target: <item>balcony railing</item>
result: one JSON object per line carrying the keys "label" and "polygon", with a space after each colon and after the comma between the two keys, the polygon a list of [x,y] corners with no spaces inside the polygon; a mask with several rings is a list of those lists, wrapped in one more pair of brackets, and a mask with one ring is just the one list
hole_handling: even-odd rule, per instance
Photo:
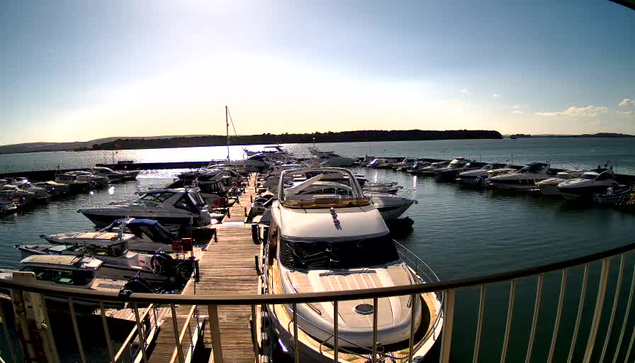
{"label": "balcony railing", "polygon": [[[629,319],[635,285],[635,273],[629,280],[624,277],[626,269],[632,269],[632,258],[629,254],[635,247],[635,243],[620,247],[563,261],[508,272],[470,278],[440,281],[423,262],[407,254],[402,246],[398,245],[401,254],[412,270],[426,279],[425,283],[384,288],[363,289],[343,292],[301,293],[289,295],[230,295],[189,295],[125,294],[85,292],[75,288],[44,286],[40,284],[0,280],[0,287],[18,293],[30,292],[45,302],[45,298],[66,299],[81,361],[86,362],[82,341],[90,336],[90,331],[82,331],[76,320],[75,302],[91,301],[100,306],[106,338],[109,334],[104,311],[106,306],[116,303],[126,302],[134,311],[136,328],[117,352],[108,342],[109,361],[121,361],[123,350],[128,349],[136,338],[139,342],[140,361],[148,362],[148,328],[152,328],[152,319],[156,326],[158,309],[167,309],[171,312],[174,338],[172,361],[184,362],[193,357],[196,341],[195,334],[189,325],[195,321],[200,328],[198,311],[208,312],[207,320],[210,331],[212,353],[216,362],[223,362],[222,332],[219,328],[218,308],[224,306],[245,306],[251,309],[253,327],[257,326],[257,310],[263,306],[281,304],[290,308],[293,323],[289,330],[293,331],[294,343],[292,355],[299,359],[298,329],[303,329],[294,308],[299,304],[333,302],[336,312],[341,301],[370,299],[377,305],[378,299],[396,296],[413,296],[433,292],[443,297],[442,338],[438,343],[439,361],[445,363],[450,361],[458,291],[479,290],[478,309],[470,312],[476,320],[471,361],[477,362],[482,352],[482,338],[488,323],[484,317],[487,300],[487,290],[500,288],[500,283],[509,285],[509,297],[500,313],[505,315],[503,340],[498,349],[500,362],[510,361],[509,352],[515,314],[532,316],[524,358],[524,362],[536,361],[536,339],[539,329],[539,320],[544,293],[546,276],[559,277],[560,283],[555,317],[547,334],[542,330],[541,341],[549,340],[547,344],[541,344],[540,351],[547,351],[546,362],[554,361],[558,344],[563,351],[563,344],[568,344],[567,361],[597,362],[612,361],[629,361],[635,339],[633,324]],[[26,324],[19,308],[25,303],[14,299],[19,329],[28,329],[27,334],[48,334],[52,346],[46,360],[57,361],[56,340],[63,337],[52,337],[48,312],[44,303],[44,314],[39,318],[39,331]],[[558,340],[565,304],[568,310],[578,308],[570,341]],[[535,298],[519,310],[516,297],[520,289],[520,280],[536,280]],[[9,355],[3,359],[18,362],[17,351],[22,349],[8,334],[7,324],[3,324],[4,337],[9,343]],[[567,291],[567,279],[579,270],[575,267],[582,267],[580,291]],[[181,325],[175,320],[177,305],[189,307],[185,323]],[[390,360],[376,352],[374,344],[367,360],[374,362]],[[334,356],[338,359],[338,322],[332,331]],[[565,303],[567,292],[580,297],[576,307]],[[27,340],[23,348],[27,356],[38,355]],[[373,313],[374,343],[377,341],[377,308]],[[595,305],[585,307],[585,300],[595,292]],[[411,330],[410,355],[405,361],[412,362],[413,332]],[[260,361],[262,352],[257,349],[252,353],[256,361]],[[591,283],[595,272],[600,272],[597,285]],[[583,354],[576,355],[576,346],[584,345]],[[602,263],[598,271],[594,269],[596,261]],[[0,309],[0,318],[5,322],[5,313]],[[260,341],[252,331],[253,341]],[[466,357],[464,352],[455,357]],[[610,270],[613,263],[618,269]],[[590,319],[585,321],[585,312]]]}

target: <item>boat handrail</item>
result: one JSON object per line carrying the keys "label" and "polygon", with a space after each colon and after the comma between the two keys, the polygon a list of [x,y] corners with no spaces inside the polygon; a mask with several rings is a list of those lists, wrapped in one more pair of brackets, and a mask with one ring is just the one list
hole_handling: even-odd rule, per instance
{"label": "boat handrail", "polygon": [[445,280],[430,283],[343,291],[284,294],[270,294],[262,295],[256,294],[236,295],[229,292],[224,295],[182,295],[139,293],[121,293],[89,291],[70,287],[46,286],[37,283],[17,282],[10,279],[0,279],[0,288],[15,289],[49,295],[107,301],[119,301],[143,303],[178,304],[197,305],[217,305],[221,306],[236,305],[307,303],[329,302],[373,298],[380,298],[418,294],[451,290],[513,280],[561,270],[605,259],[635,250],[635,243],[631,243],[622,246],[570,259],[505,272],[473,277]]}

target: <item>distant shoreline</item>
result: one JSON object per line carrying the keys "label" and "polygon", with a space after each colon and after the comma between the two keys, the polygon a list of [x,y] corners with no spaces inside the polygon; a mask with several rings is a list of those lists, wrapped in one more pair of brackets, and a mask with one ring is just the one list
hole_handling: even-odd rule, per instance
{"label": "distant shoreline", "polygon": [[[335,132],[304,134],[269,134],[234,136],[230,137],[230,145],[311,144],[315,138],[315,144],[324,143],[379,142],[404,141],[465,140],[486,139],[521,138],[634,138],[634,135],[614,133],[607,133],[572,135],[548,135],[544,134],[534,135],[524,134],[502,135],[498,131],[483,130],[426,131],[422,130],[396,130],[392,131],[372,130]],[[226,146],[226,136],[218,135],[194,135],[187,136],[127,137],[107,138],[83,142],[57,143],[32,143],[0,146],[0,155],[21,154],[43,152],[102,151],[193,147]]]}

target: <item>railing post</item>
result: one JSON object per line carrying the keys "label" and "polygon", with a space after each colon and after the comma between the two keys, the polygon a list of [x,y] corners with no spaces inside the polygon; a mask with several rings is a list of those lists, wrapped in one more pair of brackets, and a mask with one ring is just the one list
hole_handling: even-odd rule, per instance
{"label": "railing post", "polygon": [[334,309],[334,313],[333,317],[334,321],[334,363],[338,363],[339,361],[338,354],[339,356],[339,301],[334,301],[333,303]]}
{"label": "railing post", "polygon": [[570,348],[567,362],[571,363],[575,349],[580,324],[585,301],[587,284],[588,282],[589,265],[588,263],[584,265],[583,279],[581,288],[579,305],[572,339]]}
{"label": "railing post", "polygon": [[377,351],[378,331],[377,333],[378,325],[378,312],[379,308],[378,303],[378,298],[374,297],[376,298],[373,298],[373,329],[372,352],[372,363],[375,363],[377,360]]}
{"label": "railing post", "polygon": [[476,363],[478,362],[478,357],[479,353],[481,336],[483,319],[484,317],[485,302],[486,292],[486,285],[482,283],[480,290],[480,296],[478,317],[476,333],[475,334],[475,343],[473,355],[473,362]]}
{"label": "railing post", "polygon": [[505,363],[511,329],[513,317],[513,312],[515,297],[516,280],[512,279],[510,282],[510,294],[507,312],[506,328],[505,329],[503,345],[501,353],[501,358],[500,363]]}
{"label": "railing post", "polygon": [[69,296],[68,301],[70,309],[72,324],[74,329],[76,340],[78,347],[78,351],[80,355],[80,359],[82,363],[86,363],[86,359],[81,338],[81,335],[79,331],[76,315],[74,307],[73,298]]}
{"label": "railing post", "polygon": [[294,334],[293,332],[294,338],[294,363],[300,363],[300,355],[299,351],[300,347],[299,343],[298,330],[297,304],[293,303],[292,307],[293,311],[293,324]]}
{"label": "railing post", "polygon": [[[612,330],[613,325],[618,303],[619,302],[619,298],[623,276],[625,255],[622,253],[620,260],[619,270],[613,304],[606,336],[601,355],[600,362],[604,362],[604,358],[607,350]],[[619,346],[616,348],[619,349]]]}
{"label": "railing post", "polygon": [[558,304],[555,322],[554,323],[554,328],[548,357],[547,361],[548,363],[552,362],[554,354],[558,336],[559,326],[561,318],[565,294],[566,290],[567,272],[566,268],[562,270],[561,285]]}
{"label": "railing post", "polygon": [[599,283],[595,309],[589,337],[582,363],[588,363],[590,362],[600,322],[604,300],[609,274],[610,262],[610,258],[605,258],[602,262],[602,270]]}
{"label": "railing post", "polygon": [[411,317],[409,342],[408,359],[408,363],[411,363],[413,358],[413,351],[414,341],[415,327],[416,313],[417,303],[419,299],[419,295],[413,294],[411,298],[413,302],[411,308]]}
{"label": "railing post", "polygon": [[[616,349],[617,349],[613,359],[613,363],[617,363],[617,358],[618,360],[619,353],[626,329],[626,327],[628,320],[633,298],[633,294],[635,293],[635,269],[634,267],[632,278],[629,294],[622,326]],[[629,344],[629,348],[625,357],[624,361],[628,361],[633,341],[631,339],[631,343]],[[635,331],[633,331],[632,337],[635,337]]]}
{"label": "railing post", "polygon": [[148,363],[148,359],[146,351],[147,346],[146,345],[146,341],[145,332],[141,323],[138,308],[138,306],[136,302],[133,303],[133,308],[135,316],[135,318],[137,326],[137,333],[139,338],[142,357],[144,363]]}
{"label": "railing post", "polygon": [[454,288],[449,290],[445,291],[445,305],[443,313],[444,317],[443,324],[443,333],[440,357],[440,363],[449,363],[451,345],[454,311],[456,292]]}
{"label": "railing post", "polygon": [[8,324],[1,303],[0,304],[0,318],[3,328],[4,333],[10,353],[12,361],[12,363],[18,363],[18,360],[16,354],[15,349],[13,345],[13,340],[11,336],[8,328]]}
{"label": "railing post", "polygon": [[223,363],[223,358],[221,341],[220,328],[218,314],[218,309],[217,305],[208,305],[208,313],[209,317],[210,331],[212,343],[212,351],[215,363]]}
{"label": "railing post", "polygon": [[179,329],[177,316],[176,311],[174,304],[170,304],[174,332],[175,344],[177,352],[177,356],[180,363],[184,363],[184,357],[181,343],[179,337],[180,333]]}
{"label": "railing post", "polygon": [[103,327],[109,355],[111,362],[115,363],[115,358],[114,351],[108,325],[107,319],[105,314],[105,310],[103,301],[100,300],[99,303],[100,307],[101,317]]}
{"label": "railing post", "polygon": [[530,363],[533,347],[539,314],[541,302],[542,290],[544,279],[544,273],[540,273],[538,279],[536,295],[532,324],[530,335],[530,338],[526,355],[525,359],[525,363]]}

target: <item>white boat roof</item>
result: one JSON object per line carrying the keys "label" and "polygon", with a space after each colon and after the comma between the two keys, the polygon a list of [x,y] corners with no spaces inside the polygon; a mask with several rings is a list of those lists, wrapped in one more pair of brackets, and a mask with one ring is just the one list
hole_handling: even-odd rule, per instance
{"label": "white boat roof", "polygon": [[31,266],[67,269],[95,271],[102,265],[102,261],[94,258],[71,255],[31,255],[22,260],[21,264],[25,266]]}
{"label": "white boat roof", "polygon": [[345,240],[358,239],[362,237],[375,237],[390,233],[378,210],[372,205],[356,207],[340,208],[315,208],[311,209],[293,208],[285,208],[277,202],[278,206],[274,206],[272,210],[278,222],[282,236],[307,240]]}

